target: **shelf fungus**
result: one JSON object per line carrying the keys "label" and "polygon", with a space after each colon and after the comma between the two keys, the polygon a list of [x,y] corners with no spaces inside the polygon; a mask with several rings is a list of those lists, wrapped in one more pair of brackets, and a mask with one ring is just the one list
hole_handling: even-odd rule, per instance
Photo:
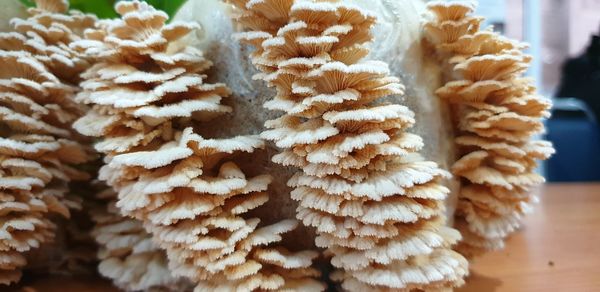
{"label": "shelf fungus", "polygon": [[266,108],[284,112],[281,117],[268,121],[262,136],[284,150],[272,158],[274,162],[301,169],[287,183],[294,188],[290,196],[299,202],[297,216],[306,225],[317,229],[316,245],[327,249],[331,262],[337,269],[330,277],[341,283],[342,288],[349,291],[402,291],[444,289],[460,286],[468,272],[467,261],[450,247],[462,237],[457,231],[445,226],[444,200],[449,190],[441,185],[441,180],[450,175],[435,164],[420,157],[418,152],[423,146],[422,138],[406,131],[415,123],[413,111],[404,106],[377,102],[381,97],[404,94],[399,78],[389,76],[388,64],[382,62],[363,60],[369,51],[366,45],[372,38],[370,30],[377,19],[362,9],[337,1],[281,0],[229,0],[236,8],[235,20],[247,31],[237,34],[238,39],[255,47],[251,57],[260,73],[255,76],[276,89],[277,95],[265,104]]}
{"label": "shelf fungus", "polygon": [[[25,253],[54,238],[55,225],[49,220],[50,212],[66,217],[70,217],[70,209],[81,209],[80,200],[69,193],[69,181],[89,179],[87,174],[73,167],[90,159],[89,151],[77,141],[77,135],[71,129],[72,122],[83,114],[83,109],[72,99],[77,89],[61,73],[67,72],[58,63],[71,57],[66,57],[69,43],[78,37],[72,30],[76,25],[82,27],[95,20],[83,15],[67,15],[63,1],[39,0],[36,8],[29,8],[30,17],[26,19],[15,19],[11,21],[13,32],[0,33],[0,121],[0,190],[0,284],[6,285],[17,282],[26,263]],[[82,64],[71,72],[82,70],[87,62],[82,59]]]}
{"label": "shelf fungus", "polygon": [[472,16],[473,6],[458,2],[436,2],[429,3],[432,20],[425,25],[426,38],[436,50],[440,60],[447,69],[445,83],[436,93],[453,105],[456,131],[456,142],[460,150],[460,156],[452,168],[452,172],[462,180],[456,217],[457,227],[465,238],[456,248],[466,256],[474,256],[489,250],[501,249],[504,245],[504,239],[519,227],[524,214],[528,212],[536,198],[531,192],[533,188],[544,182],[544,178],[535,172],[539,160],[546,160],[554,151],[550,142],[535,141],[533,137],[544,132],[543,118],[549,117],[550,101],[538,95],[532,81],[522,76],[532,58],[522,52],[526,46],[489,30],[480,30],[481,18]]}
{"label": "shelf fungus", "polygon": [[208,139],[198,134],[204,127],[219,127],[218,116],[232,111],[220,101],[229,94],[229,89],[222,83],[207,83],[204,71],[212,65],[190,42],[188,34],[197,28],[197,24],[178,22],[166,24],[167,15],[141,1],[117,2],[116,9],[122,18],[103,23],[98,29],[87,31],[87,38],[75,44],[73,48],[95,57],[97,62],[83,74],[82,91],[77,100],[92,106],[92,111],[75,123],[75,128],[83,134],[101,138],[94,148],[107,156],[98,178],[107,182],[118,193],[116,205],[122,213],[140,220],[158,246],[166,250],[169,267],[175,277],[185,277],[194,282],[196,291],[323,290],[324,286],[315,279],[320,274],[310,266],[317,253],[310,251],[289,252],[280,243],[283,234],[293,229],[297,222],[285,220],[266,226],[249,213],[268,201],[267,187],[272,179],[267,175],[247,176],[243,166],[236,164],[236,156],[250,154],[263,146],[263,141],[258,136],[240,136],[228,139]]}

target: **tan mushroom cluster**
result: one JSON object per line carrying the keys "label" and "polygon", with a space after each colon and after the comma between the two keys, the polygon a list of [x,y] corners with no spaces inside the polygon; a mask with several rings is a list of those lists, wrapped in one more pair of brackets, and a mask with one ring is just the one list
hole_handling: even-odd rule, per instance
{"label": "tan mushroom cluster", "polygon": [[68,0],[35,0],[36,7],[27,9],[31,17],[24,19],[14,19],[10,21],[14,31],[0,34],[0,42],[3,50],[28,52],[47,67],[49,71],[63,82],[77,84],[79,80],[79,74],[90,66],[89,59],[70,47],[71,43],[81,39],[85,29],[93,27],[97,17],[76,11],[68,11]]}
{"label": "tan mushroom cluster", "polygon": [[359,8],[336,1],[288,0],[229,0],[237,9],[235,19],[246,31],[237,35],[240,40],[257,48],[250,57],[261,73],[256,76],[277,90],[277,95],[265,104],[266,108],[284,112],[282,117],[266,122],[267,130],[260,135],[284,150],[273,157],[273,162],[302,169],[287,182],[293,188],[291,197],[299,202],[297,216],[305,225],[315,227],[318,234],[316,241],[317,246],[326,248],[332,263],[338,270],[331,275],[333,279],[341,282],[344,289],[350,291],[402,291],[444,289],[459,286],[468,272],[467,261],[450,247],[461,237],[457,231],[445,226],[443,202],[449,190],[439,183],[448,174],[432,162],[426,161],[416,153],[424,146],[421,138],[406,131],[415,123],[414,113],[404,106],[377,102],[381,97],[404,94],[398,78],[389,76],[388,64],[382,62],[363,60],[369,51],[366,45],[372,38],[370,30],[376,20],[374,16]]}
{"label": "tan mushroom cluster", "polygon": [[98,198],[108,202],[106,208],[102,208],[92,211],[92,218],[96,224],[92,233],[100,248],[98,254],[100,261],[98,268],[101,275],[110,279],[119,287],[127,291],[149,291],[154,290],[159,291],[170,290],[175,291],[183,285],[182,281],[174,278],[169,270],[166,255],[152,241],[151,235],[146,232],[140,221],[122,216],[116,206],[116,194],[111,188],[98,192]]}
{"label": "tan mushroom cluster", "polygon": [[142,1],[120,1],[115,8],[122,18],[104,23],[100,29],[87,31],[87,40],[78,41],[74,48],[96,58],[97,62],[83,75],[82,90],[77,100],[93,106],[93,110],[74,124],[80,133],[101,138],[94,148],[106,155],[99,177],[118,193],[117,206],[122,213],[139,219],[152,236],[155,243],[166,251],[172,275],[188,277],[196,284],[196,291],[311,290],[323,290],[324,286],[313,278],[320,274],[310,266],[317,253],[310,251],[291,252],[278,244],[283,234],[293,229],[297,223],[287,220],[266,226],[248,213],[268,201],[267,187],[271,180],[267,174],[248,178],[235,161],[237,156],[251,153],[264,145],[258,136],[241,136],[228,139],[207,139],[198,134],[206,127],[219,127],[218,116],[231,111],[230,107],[221,104],[222,98],[230,94],[225,84],[206,83],[204,71],[212,65],[189,43],[188,34],[198,27],[194,24],[174,22],[166,25],[167,15]]}
{"label": "tan mushroom cluster", "polygon": [[473,6],[460,2],[431,2],[428,7],[434,17],[425,27],[427,38],[434,47],[447,68],[445,85],[437,90],[438,95],[453,105],[457,134],[456,142],[460,149],[460,157],[451,170],[462,182],[457,211],[456,225],[465,238],[457,248],[463,254],[471,256],[503,247],[505,238],[520,226],[521,219],[536,199],[531,193],[532,188],[544,182],[544,178],[535,172],[539,160],[547,159],[554,151],[551,143],[532,139],[545,130],[542,119],[549,116],[550,101],[538,95],[531,80],[522,76],[532,58],[523,53],[524,45],[487,30],[480,30],[481,18],[472,16]]}
{"label": "tan mushroom cluster", "polygon": [[53,238],[55,226],[48,219],[49,213],[55,213],[69,218],[71,209],[81,207],[79,200],[69,196],[69,181],[88,179],[87,174],[78,170],[72,166],[88,161],[90,157],[84,146],[76,142],[77,137],[71,129],[71,123],[82,114],[84,110],[72,99],[78,88],[69,84],[71,74],[76,75],[88,65],[87,61],[76,57],[69,48],[70,42],[79,38],[77,31],[94,22],[94,18],[79,14],[63,14],[67,8],[61,0],[37,0],[37,7],[29,10],[31,16],[27,19],[12,19],[14,32],[0,33],[0,121],[0,237],[0,284],[9,284],[18,281],[21,274],[20,270],[26,263],[23,253],[38,247],[45,242]]}

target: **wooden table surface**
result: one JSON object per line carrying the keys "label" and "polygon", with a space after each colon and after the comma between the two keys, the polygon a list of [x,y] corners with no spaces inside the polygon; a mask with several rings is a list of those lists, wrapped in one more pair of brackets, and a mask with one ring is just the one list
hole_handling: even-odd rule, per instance
{"label": "wooden table surface", "polygon": [[[540,190],[540,203],[526,219],[523,229],[508,240],[506,250],[487,254],[473,261],[471,275],[467,281],[467,285],[457,291],[462,292],[535,292],[539,291],[550,292],[554,291],[581,292],[600,291],[600,184],[559,184],[555,185],[547,185]],[[107,282],[97,279],[79,279],[47,278],[28,284],[28,287],[40,292],[91,291],[95,292],[116,291]]]}
{"label": "wooden table surface", "polygon": [[458,291],[463,292],[479,292],[483,291],[508,292],[522,291],[533,292],[542,291],[593,292],[600,291],[600,184],[549,184],[541,189],[540,204],[535,208],[533,213],[526,217],[524,227],[510,238],[504,250],[487,254],[480,258],[476,258],[472,263],[471,275],[466,286]]}

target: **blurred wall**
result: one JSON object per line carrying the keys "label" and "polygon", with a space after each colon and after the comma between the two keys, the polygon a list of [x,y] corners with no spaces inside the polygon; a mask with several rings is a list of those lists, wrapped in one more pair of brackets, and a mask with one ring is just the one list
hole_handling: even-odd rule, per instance
{"label": "blurred wall", "polygon": [[543,43],[542,54],[543,70],[542,83],[544,88],[548,93],[553,94],[555,89],[558,85],[560,78],[560,70],[563,62],[568,58],[569,52],[569,43],[568,38],[570,34],[570,21],[569,4],[578,0],[548,0],[543,1],[541,9],[542,13],[542,22]]}
{"label": "blurred wall", "polygon": [[569,17],[570,21],[569,30],[569,51],[570,55],[575,55],[580,53],[587,46],[590,34],[598,34],[600,27],[600,0],[572,0],[567,1],[569,6]]}
{"label": "blurred wall", "polygon": [[506,29],[505,33],[508,37],[520,40],[523,40],[524,35],[523,34],[523,0],[506,0],[506,5],[508,8],[508,12],[506,16]]}
{"label": "blurred wall", "polygon": [[495,30],[501,32],[507,36],[514,39],[523,40],[523,0],[479,0],[476,12],[477,14],[487,17],[482,27],[486,27],[490,25],[496,25]]}

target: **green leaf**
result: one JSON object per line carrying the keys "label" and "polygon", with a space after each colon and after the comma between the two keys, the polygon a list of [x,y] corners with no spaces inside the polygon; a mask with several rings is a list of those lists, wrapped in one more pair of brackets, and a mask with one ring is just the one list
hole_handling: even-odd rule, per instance
{"label": "green leaf", "polygon": [[[114,10],[114,5],[118,0],[70,0],[70,9],[78,10],[87,13],[95,14],[99,18],[114,18],[118,17],[117,13]],[[164,11],[172,18],[180,8],[187,0],[142,0],[147,2],[155,8]],[[19,1],[29,8],[35,6],[35,0],[21,0]],[[119,0],[122,1],[128,1],[126,0]]]}
{"label": "green leaf", "polygon": [[85,13],[90,13],[94,14],[99,18],[114,18],[118,16],[114,10],[114,6],[115,0],[96,0],[92,1],[88,0],[70,0],[70,9],[80,10]]}
{"label": "green leaf", "polygon": [[21,3],[27,7],[31,7],[35,6],[34,0],[20,0]]}

